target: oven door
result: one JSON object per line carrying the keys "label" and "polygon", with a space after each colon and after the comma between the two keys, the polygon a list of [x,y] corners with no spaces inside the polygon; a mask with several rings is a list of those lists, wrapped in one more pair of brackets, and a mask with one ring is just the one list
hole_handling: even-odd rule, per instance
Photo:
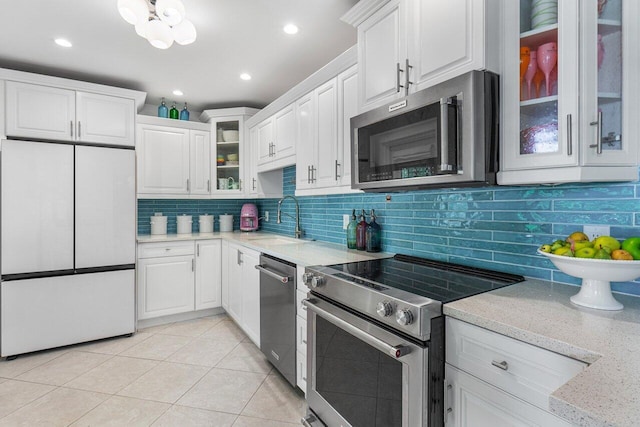
{"label": "oven door", "polygon": [[428,347],[418,345],[323,300],[314,297],[304,301],[308,309],[307,316],[307,388],[306,399],[311,410],[328,426],[370,426],[403,427],[426,426],[427,379]]}
{"label": "oven door", "polygon": [[423,105],[410,111],[355,128],[357,144],[356,186],[365,189],[371,186],[384,187],[386,181],[395,186],[401,181],[410,186],[414,181],[422,181],[427,177],[457,174],[460,167],[458,154],[460,141],[459,120],[460,113],[458,107],[461,97],[461,93]]}

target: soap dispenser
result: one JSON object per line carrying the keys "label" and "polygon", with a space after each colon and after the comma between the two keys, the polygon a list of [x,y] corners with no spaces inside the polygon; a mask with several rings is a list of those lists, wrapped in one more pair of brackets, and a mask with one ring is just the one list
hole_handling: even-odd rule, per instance
{"label": "soap dispenser", "polygon": [[165,98],[163,97],[160,105],[158,108],[158,117],[167,118],[169,117],[169,112],[168,107],[167,107],[165,102]]}
{"label": "soap dispenser", "polygon": [[347,245],[348,249],[356,249],[357,247],[356,231],[357,227],[357,220],[355,212],[355,208],[352,211],[351,219],[347,227]]}
{"label": "soap dispenser", "polygon": [[371,211],[371,222],[367,225],[366,232],[366,252],[381,252],[381,229],[380,225],[376,221],[376,216],[373,208]]}
{"label": "soap dispenser", "polygon": [[366,250],[366,232],[367,224],[365,218],[365,213],[364,208],[360,216],[360,221],[356,227],[356,250]]}

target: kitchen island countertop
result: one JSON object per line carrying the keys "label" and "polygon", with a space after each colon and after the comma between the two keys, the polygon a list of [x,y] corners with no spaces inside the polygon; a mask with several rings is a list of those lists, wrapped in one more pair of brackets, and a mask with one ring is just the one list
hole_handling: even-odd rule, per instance
{"label": "kitchen island countertop", "polygon": [[585,426],[637,426],[640,421],[640,298],[616,294],[616,298],[626,307],[621,311],[604,311],[579,307],[570,303],[569,298],[580,290],[573,286],[530,279],[520,283],[444,305],[444,314],[551,351],[588,363],[588,367],[551,394],[549,405],[550,411],[573,424]]}
{"label": "kitchen island countertop", "polygon": [[138,243],[166,242],[192,240],[221,239],[240,244],[254,250],[280,258],[304,267],[314,265],[329,265],[343,263],[363,261],[390,257],[394,254],[384,252],[372,253],[350,249],[338,244],[320,241],[294,238],[278,234],[262,232],[245,232],[235,231],[233,232],[195,233],[185,234],[149,235],[138,235],[137,239]]}

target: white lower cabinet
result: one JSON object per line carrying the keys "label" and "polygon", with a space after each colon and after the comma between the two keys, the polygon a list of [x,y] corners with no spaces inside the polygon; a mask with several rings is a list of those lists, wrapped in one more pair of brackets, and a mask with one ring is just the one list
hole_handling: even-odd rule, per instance
{"label": "white lower cabinet", "polygon": [[194,241],[180,242],[143,243],[138,246],[138,316],[140,320],[217,307],[221,306],[220,283],[221,272],[220,265],[220,240],[215,240],[197,242],[198,248],[194,248]]}
{"label": "white lower cabinet", "polygon": [[226,311],[258,347],[260,346],[260,278],[259,271],[254,267],[260,263],[260,253],[234,243],[226,243],[223,248],[222,258],[226,260],[227,264],[223,278],[223,294],[227,300]]}
{"label": "white lower cabinet", "polygon": [[568,426],[571,425],[549,412],[549,398],[552,392],[583,370],[587,364],[473,325],[447,317],[446,324],[445,412],[449,426]]}
{"label": "white lower cabinet", "polygon": [[296,385],[306,394],[307,368],[307,309],[302,303],[307,296],[309,290],[302,280],[302,275],[304,272],[304,267],[298,267],[297,272],[296,306],[296,344],[297,348],[296,355]]}

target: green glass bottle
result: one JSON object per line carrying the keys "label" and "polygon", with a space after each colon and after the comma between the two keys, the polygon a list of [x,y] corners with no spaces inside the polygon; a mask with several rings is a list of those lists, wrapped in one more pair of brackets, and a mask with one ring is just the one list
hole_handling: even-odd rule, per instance
{"label": "green glass bottle", "polygon": [[175,101],[172,105],[171,109],[169,111],[169,118],[174,119],[179,119],[179,110],[176,108]]}
{"label": "green glass bottle", "polygon": [[356,249],[356,243],[357,243],[356,239],[357,217],[356,219],[355,209],[353,209],[350,222],[347,227],[347,245],[348,249]]}

